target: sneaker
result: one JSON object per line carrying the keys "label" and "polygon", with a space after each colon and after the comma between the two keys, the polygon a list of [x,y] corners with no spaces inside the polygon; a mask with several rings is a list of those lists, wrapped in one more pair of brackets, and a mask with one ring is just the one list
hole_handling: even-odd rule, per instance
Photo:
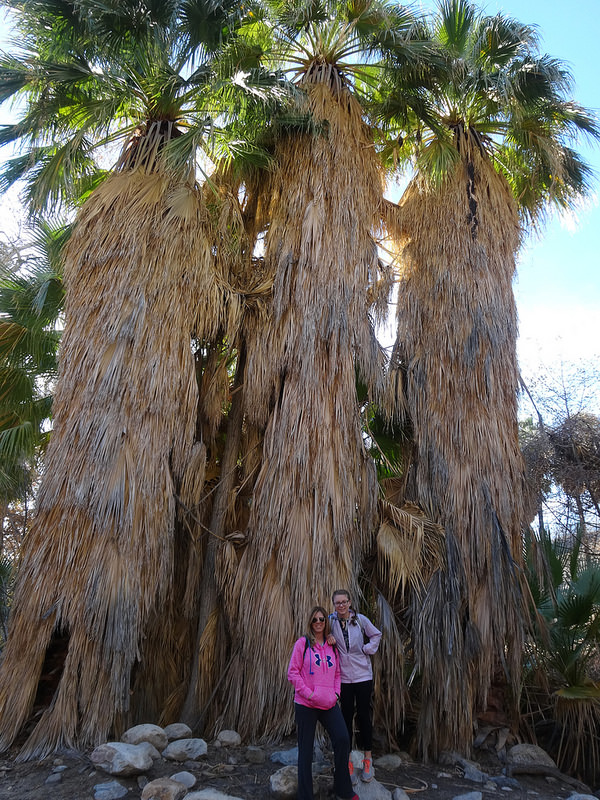
{"label": "sneaker", "polygon": [[371,782],[373,775],[372,763],[370,759],[366,759],[362,761],[363,767],[362,772],[360,777],[363,782]]}
{"label": "sneaker", "polygon": [[352,785],[356,785],[358,781],[358,776],[355,774],[353,762],[349,759],[348,765],[348,769]]}

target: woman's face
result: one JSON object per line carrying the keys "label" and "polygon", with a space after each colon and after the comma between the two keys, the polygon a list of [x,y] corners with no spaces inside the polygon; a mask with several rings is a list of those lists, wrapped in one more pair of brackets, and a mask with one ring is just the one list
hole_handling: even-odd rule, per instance
{"label": "woman's face", "polygon": [[343,619],[348,618],[350,611],[350,600],[348,596],[343,594],[336,594],[333,599],[334,606],[337,613],[338,617]]}
{"label": "woman's face", "polygon": [[318,610],[314,614],[311,621],[311,628],[313,635],[319,637],[323,636],[325,628],[325,623],[326,621],[325,616],[322,611]]}

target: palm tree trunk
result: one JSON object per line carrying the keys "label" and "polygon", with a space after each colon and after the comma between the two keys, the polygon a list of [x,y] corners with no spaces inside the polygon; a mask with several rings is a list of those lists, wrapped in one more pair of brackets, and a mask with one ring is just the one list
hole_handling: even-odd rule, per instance
{"label": "palm tree trunk", "polygon": [[435,755],[447,747],[470,752],[475,710],[485,706],[486,695],[496,664],[509,655],[512,678],[517,686],[523,615],[518,575],[521,545],[523,470],[518,442],[517,409],[516,311],[511,283],[519,237],[518,220],[510,192],[477,147],[462,147],[462,160],[440,188],[432,188],[415,179],[406,192],[399,211],[403,229],[411,231],[401,252],[402,274],[399,288],[397,348],[402,354],[407,377],[407,402],[414,432],[416,455],[407,486],[407,499],[417,502],[432,520],[442,525],[446,533],[447,568],[432,579],[423,602],[414,607],[416,651],[422,678],[422,708],[419,723],[420,746],[424,755]]}
{"label": "palm tree trunk", "polygon": [[201,577],[201,589],[197,632],[193,655],[192,668],[188,690],[180,718],[195,731],[202,732],[208,697],[206,692],[217,683],[223,665],[214,659],[207,659],[202,663],[202,652],[216,653],[218,644],[214,637],[224,638],[226,624],[208,626],[210,618],[219,613],[217,580],[216,575],[218,546],[226,531],[226,524],[231,496],[236,480],[236,466],[240,451],[243,417],[243,386],[246,357],[245,347],[243,343],[239,352],[230,411],[228,417],[226,441],[221,461],[221,475],[214,499]]}
{"label": "palm tree trunk", "polygon": [[345,91],[339,94],[321,83],[305,86],[308,108],[316,124],[327,128],[327,135],[302,133],[283,138],[277,149],[278,168],[273,180],[272,217],[265,244],[265,263],[274,276],[272,318],[254,338],[256,349],[249,350],[245,406],[248,421],[264,429],[263,461],[255,486],[248,528],[248,544],[240,562],[236,584],[237,615],[233,621],[241,649],[223,694],[229,699],[224,719],[245,737],[273,737],[289,731],[292,723],[286,669],[293,640],[304,628],[308,611],[314,603],[328,604],[332,589],[344,585],[356,596],[360,561],[373,533],[376,498],[376,473],[363,445],[356,389],[355,358],[369,378],[383,368],[373,357],[377,351],[368,315],[370,279],[377,273],[377,253],[373,238],[374,219],[381,203],[382,185],[373,150],[362,121],[360,106]]}

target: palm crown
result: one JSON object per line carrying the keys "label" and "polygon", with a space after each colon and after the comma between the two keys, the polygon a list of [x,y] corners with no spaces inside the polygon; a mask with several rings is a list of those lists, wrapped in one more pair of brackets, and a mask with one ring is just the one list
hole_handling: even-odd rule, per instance
{"label": "palm crown", "polygon": [[0,100],[26,95],[26,111],[17,123],[3,127],[0,143],[18,142],[22,152],[7,163],[1,182],[5,188],[20,178],[26,178],[29,204],[34,211],[84,197],[103,175],[94,154],[101,148],[112,147],[103,163],[114,160],[114,147],[121,147],[117,167],[151,166],[166,142],[184,138],[172,154],[172,165],[182,168],[194,163],[198,145],[209,150],[235,109],[235,94],[245,94],[245,104],[264,105],[264,94],[248,91],[249,76],[256,76],[262,88],[269,82],[258,68],[259,50],[238,41],[235,47],[229,43],[243,13],[237,3],[177,2],[143,4],[128,2],[41,3],[36,1],[19,3],[20,27],[27,32],[18,55],[4,58],[0,63]]}
{"label": "palm crown", "polygon": [[440,182],[469,146],[475,146],[488,156],[508,181],[524,219],[532,221],[551,203],[565,204],[589,188],[590,169],[571,147],[580,133],[598,137],[600,130],[593,115],[569,99],[573,80],[562,62],[540,53],[536,28],[499,14],[491,16],[481,15],[468,0],[443,0],[437,5],[438,13],[428,25],[428,35],[438,57],[430,59],[424,72],[410,89],[417,112],[411,116],[399,113],[402,93],[407,89],[401,71],[392,76],[398,83],[383,100],[380,115],[409,129],[404,150],[415,155],[417,168],[428,180]]}

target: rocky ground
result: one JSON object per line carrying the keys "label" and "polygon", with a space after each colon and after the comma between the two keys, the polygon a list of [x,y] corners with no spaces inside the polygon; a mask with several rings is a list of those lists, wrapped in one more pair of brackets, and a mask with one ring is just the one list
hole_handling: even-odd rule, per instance
{"label": "rocky ground", "polygon": [[[91,753],[63,752],[43,761],[20,763],[15,761],[16,751],[0,757],[0,800],[117,800],[120,796],[132,800],[152,798],[163,800],[238,800],[269,800],[285,796],[273,794],[271,779],[284,763],[272,760],[273,753],[283,753],[283,758],[295,744],[293,738],[277,746],[249,747],[245,744],[225,746],[218,742],[208,743],[206,753],[194,760],[173,761],[163,757],[153,758],[152,765],[141,774],[127,777],[108,773],[99,767]],[[504,797],[520,800],[561,800],[600,797],[551,768],[534,774],[517,770],[513,776],[507,778],[498,759],[482,752],[477,762],[470,762],[448,755],[438,764],[425,765],[413,762],[404,754],[382,762],[376,759],[375,780],[370,784],[358,783],[357,792],[361,800],[421,798],[427,800],[499,800]],[[182,771],[195,779],[194,785],[178,794],[150,794],[148,783],[162,777],[169,777]],[[332,768],[325,766],[315,779],[315,800],[332,800]]]}

